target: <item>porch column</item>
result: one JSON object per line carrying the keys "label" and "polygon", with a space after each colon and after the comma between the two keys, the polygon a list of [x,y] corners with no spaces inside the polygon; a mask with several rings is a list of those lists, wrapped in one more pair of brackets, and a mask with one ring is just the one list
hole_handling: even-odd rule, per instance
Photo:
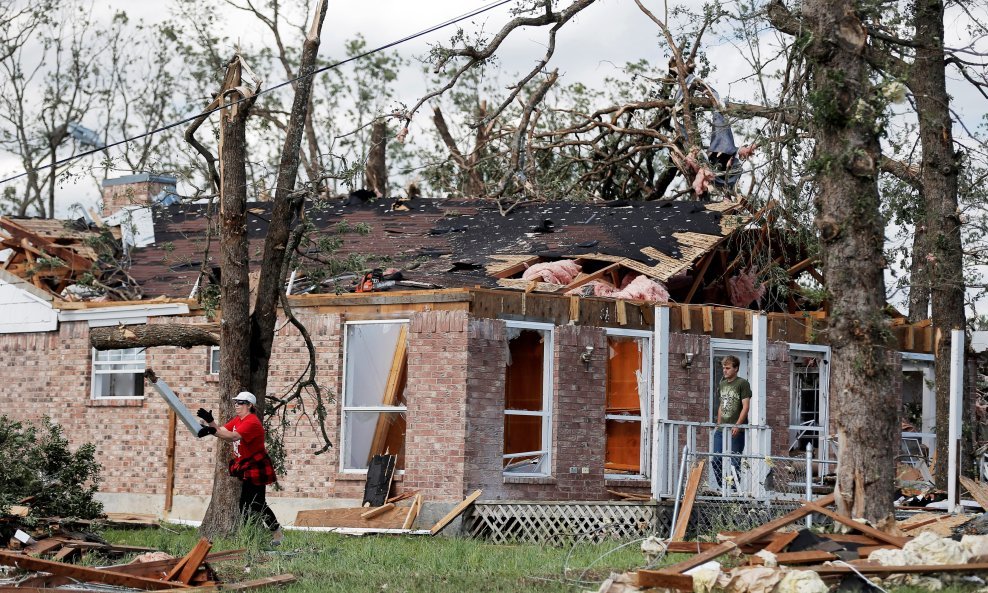
{"label": "porch column", "polygon": [[669,383],[669,345],[670,311],[668,306],[655,306],[654,311],[654,333],[652,341],[653,346],[652,383],[651,437],[650,441],[651,453],[650,463],[651,491],[652,497],[658,499],[660,493],[668,491],[669,487],[667,470],[670,464],[676,461],[668,459],[670,453],[660,428],[662,420],[668,419]]}
{"label": "porch column", "polygon": [[[766,384],[767,376],[767,316],[762,313],[754,313],[752,323],[752,355],[749,381],[752,389],[752,401],[750,405],[747,424],[764,426],[767,422]],[[745,448],[748,454],[757,456],[759,461],[751,461],[750,466],[753,480],[750,491],[753,496],[760,497],[765,495],[764,481],[769,468],[761,459],[771,452],[770,434],[757,430],[749,433],[749,441]]]}
{"label": "porch column", "polygon": [[965,334],[963,330],[951,330],[950,390],[948,443],[948,512],[954,512],[959,502],[957,489],[958,477],[958,457],[959,439],[961,432],[961,423],[963,392],[963,371]]}

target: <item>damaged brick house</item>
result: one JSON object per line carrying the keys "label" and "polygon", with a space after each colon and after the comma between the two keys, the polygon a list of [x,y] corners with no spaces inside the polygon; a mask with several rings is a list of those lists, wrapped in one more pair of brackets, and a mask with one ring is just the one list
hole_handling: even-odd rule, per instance
{"label": "damaged brick house", "polygon": [[[333,258],[400,270],[366,278],[343,270],[325,274],[300,269],[291,282],[291,302],[316,346],[319,383],[335,395],[326,429],[334,448],[323,454],[311,414],[298,409],[286,439],[287,473],[271,496],[275,510],[290,521],[294,510],[348,504],[361,498],[369,456],[386,451],[398,454],[397,490],[419,490],[427,503],[453,504],[475,489],[483,489],[482,501],[609,501],[609,489],[664,498],[672,493],[683,445],[707,452],[717,404],[713,391],[721,357],[735,354],[754,391],[748,438],[750,454],[800,454],[811,443],[819,460],[833,459],[828,412],[825,303],[813,303],[807,290],[797,290],[801,275],[820,278],[811,258],[768,222],[773,209],[752,212],[734,204],[666,201],[604,204],[544,203],[519,206],[506,217],[486,203],[420,200],[395,203],[331,202],[309,212],[309,220],[332,245]],[[6,312],[0,343],[6,363],[0,373],[0,409],[17,420],[52,416],[75,442],[94,441],[105,469],[101,495],[115,509],[199,520],[210,492],[212,439],[198,440],[169,422],[168,407],[143,383],[143,369],[151,366],[193,410],[218,398],[218,349],[211,347],[93,351],[88,340],[91,327],[207,321],[206,312],[191,296],[204,266],[214,279],[221,271],[201,262],[206,235],[202,204],[155,207],[141,242],[129,249],[129,275],[144,294],[142,301],[70,302],[34,282],[4,271],[0,277],[0,295]],[[895,321],[896,363],[902,370],[903,414],[928,445],[934,423],[930,324]],[[304,369],[308,359],[301,337],[290,324],[279,324],[271,366],[270,393],[285,393]],[[248,221],[252,258],[259,258],[269,204],[258,203]],[[131,198],[155,195],[161,180],[132,178]],[[632,285],[668,292],[668,302],[645,301]],[[769,267],[778,278],[769,287],[759,284]],[[366,281],[369,292],[348,292]]]}

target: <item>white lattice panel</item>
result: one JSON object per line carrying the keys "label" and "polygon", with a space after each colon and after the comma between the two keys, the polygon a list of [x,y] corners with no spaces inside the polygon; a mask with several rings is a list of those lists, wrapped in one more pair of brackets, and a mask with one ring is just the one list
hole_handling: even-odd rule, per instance
{"label": "white lattice panel", "polygon": [[473,507],[467,519],[467,531],[472,537],[488,539],[494,543],[518,542],[562,544],[578,539],[598,540],[607,538],[622,539],[633,539],[652,533],[656,528],[657,507],[655,503],[637,502],[575,502],[571,503],[537,502],[478,502]]}

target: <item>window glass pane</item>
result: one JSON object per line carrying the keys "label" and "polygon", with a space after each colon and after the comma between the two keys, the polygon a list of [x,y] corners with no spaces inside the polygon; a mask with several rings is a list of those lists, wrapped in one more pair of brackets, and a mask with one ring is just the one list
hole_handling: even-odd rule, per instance
{"label": "window glass pane", "polygon": [[609,356],[607,370],[607,386],[606,397],[608,413],[630,412],[628,411],[640,412],[641,402],[638,387],[638,374],[642,368],[642,351],[640,339],[630,337],[608,336],[608,348]]}
{"label": "window glass pane", "polygon": [[[346,406],[389,406],[402,405],[404,401],[404,382],[407,365],[407,324],[403,323],[386,324],[353,324],[347,326],[346,384],[345,401]],[[401,348],[397,347],[401,337]]]}
{"label": "window glass pane", "polygon": [[820,404],[821,395],[820,376],[821,356],[797,355],[792,358],[792,391],[790,403],[790,428],[789,433],[790,441],[789,452],[794,454],[805,450],[808,444],[812,444],[815,450],[819,450],[820,444],[821,409]]}
{"label": "window glass pane", "polygon": [[118,350],[94,351],[93,362],[93,397],[143,397],[144,391],[145,350],[141,348]]}
{"label": "window glass pane", "polygon": [[347,446],[345,456],[345,469],[366,470],[372,457],[377,454],[397,454],[396,469],[404,469],[405,455],[404,449],[406,426],[405,414],[401,412],[374,412],[348,411],[346,415],[346,432]]}
{"label": "window glass pane", "polygon": [[505,387],[505,408],[509,410],[541,411],[543,407],[543,373],[546,332],[528,329],[523,329],[514,337],[509,340],[509,363],[506,368]]}
{"label": "window glass pane", "polygon": [[606,425],[605,473],[614,474],[641,474],[641,422],[637,421],[608,419]]}
{"label": "window glass pane", "polygon": [[144,381],[143,373],[139,374],[99,374],[94,377],[95,388],[94,390],[96,397],[142,397],[144,394]]}
{"label": "window glass pane", "polygon": [[210,374],[219,374],[220,364],[220,349],[217,347],[210,347],[210,357],[209,370]]}
{"label": "window glass pane", "polygon": [[538,451],[542,449],[542,416],[526,416],[506,414],[504,422],[504,454],[522,453],[533,451]]}

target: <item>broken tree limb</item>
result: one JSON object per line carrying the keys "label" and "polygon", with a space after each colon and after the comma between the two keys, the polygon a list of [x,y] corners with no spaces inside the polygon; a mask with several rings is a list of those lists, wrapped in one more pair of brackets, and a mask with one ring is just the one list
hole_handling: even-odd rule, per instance
{"label": "broken tree limb", "polygon": [[162,346],[175,346],[185,348],[204,345],[219,346],[218,324],[156,324],[154,325],[140,325],[96,327],[90,329],[90,345],[97,350],[107,350]]}

